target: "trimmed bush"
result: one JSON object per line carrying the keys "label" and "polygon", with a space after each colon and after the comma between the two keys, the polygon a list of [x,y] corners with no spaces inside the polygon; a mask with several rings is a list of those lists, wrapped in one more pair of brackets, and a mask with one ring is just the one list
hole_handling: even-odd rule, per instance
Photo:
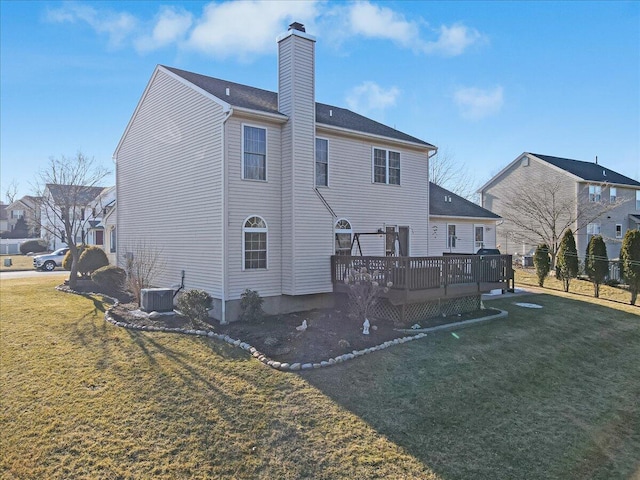
{"label": "trimmed bush", "polygon": [[633,230],[629,229],[624,236],[620,256],[623,277],[628,285],[631,296],[630,304],[635,305],[640,288],[640,230]]}
{"label": "trimmed bush", "polygon": [[563,282],[563,288],[565,292],[568,292],[571,279],[577,277],[579,268],[579,264],[574,234],[571,229],[567,229],[561,241],[556,260],[556,277]]}
{"label": "trimmed bush", "polygon": [[78,271],[82,276],[87,276],[99,268],[109,265],[109,261],[107,255],[100,247],[94,246],[87,246],[82,252],[79,258]]}
{"label": "trimmed bush", "polygon": [[546,277],[550,271],[551,267],[551,259],[549,253],[549,248],[547,244],[541,244],[536,248],[533,259],[539,286],[542,287],[544,286],[544,281]]}
{"label": "trimmed bush", "polygon": [[240,307],[241,311],[240,320],[255,322],[261,320],[264,315],[264,312],[262,308],[263,299],[257,291],[246,289],[241,295]]}
{"label": "trimmed bush", "polygon": [[116,266],[108,265],[97,269],[91,274],[91,280],[100,288],[101,292],[109,295],[118,297],[125,290],[126,274],[125,270]]}
{"label": "trimmed bush", "polygon": [[177,304],[178,310],[183,314],[195,322],[203,322],[207,320],[209,315],[208,312],[212,306],[212,297],[206,292],[202,290],[191,290],[183,293],[179,298]]}
{"label": "trimmed bush", "polygon": [[25,255],[31,252],[36,253],[45,252],[48,248],[46,243],[42,240],[29,240],[24,242],[20,246],[20,250],[21,254]]}
{"label": "trimmed bush", "polygon": [[[69,271],[71,270],[72,262],[73,257],[72,256],[71,250],[69,250],[66,254],[63,260],[62,265],[62,266],[65,270]],[[88,246],[84,244],[82,244],[77,246],[78,252],[80,256],[84,250]]]}

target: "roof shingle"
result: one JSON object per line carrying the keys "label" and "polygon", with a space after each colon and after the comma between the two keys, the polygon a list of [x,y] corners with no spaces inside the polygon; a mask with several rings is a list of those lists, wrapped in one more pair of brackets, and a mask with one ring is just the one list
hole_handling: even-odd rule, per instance
{"label": "roof shingle", "polygon": [[586,181],[590,182],[609,183],[634,186],[640,186],[640,182],[625,176],[594,162],[588,162],[558,157],[529,153],[540,159],[572,174]]}

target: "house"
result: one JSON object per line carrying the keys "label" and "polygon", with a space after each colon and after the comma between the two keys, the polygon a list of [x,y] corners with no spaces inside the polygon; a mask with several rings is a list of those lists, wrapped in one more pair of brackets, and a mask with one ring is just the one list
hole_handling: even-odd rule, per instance
{"label": "house", "polygon": [[627,177],[595,162],[589,162],[524,152],[480,188],[482,206],[502,216],[504,220],[498,227],[497,236],[499,243],[504,242],[506,253],[528,253],[543,241],[557,246],[566,228],[571,228],[575,235],[578,254],[583,260],[590,236],[601,235],[605,241],[609,258],[613,259],[619,256],[622,239],[628,229],[637,229],[640,225],[640,182]]}
{"label": "house", "polygon": [[25,238],[36,238],[40,236],[40,197],[30,196],[24,196],[6,206],[7,216],[7,231],[14,231],[19,224],[18,222],[22,219],[25,223],[23,225],[26,229]]}
{"label": "house", "polygon": [[48,242],[50,249],[54,250],[66,244],[66,230],[62,219],[66,216],[62,213],[67,211],[71,212],[69,216],[75,243],[85,243],[87,239],[87,234],[91,226],[89,222],[92,202],[103,192],[105,187],[76,185],[47,184],[44,189],[41,202],[40,215],[41,236]]}
{"label": "house", "polygon": [[9,226],[8,217],[9,213],[7,209],[7,205],[0,201],[0,232],[4,232],[9,231]]}
{"label": "house", "polygon": [[[179,284],[184,273],[185,288],[207,290],[214,298],[213,316],[225,322],[238,316],[240,295],[247,289],[257,290],[264,299],[264,309],[271,313],[291,311],[326,305],[332,301],[331,255],[344,252],[356,232],[397,232],[407,255],[428,255],[429,231],[428,161],[437,148],[429,143],[342,108],[315,102],[315,38],[296,22],[278,40],[278,93],[164,66],[157,66],[115,151],[118,208],[117,239],[119,255],[136,255],[135,245],[144,244],[161,252],[166,266],[154,281],[159,287]],[[389,249],[386,237],[371,235],[362,238],[361,247],[366,255],[385,255]]]}
{"label": "house", "polygon": [[497,248],[496,239],[496,226],[501,220],[500,216],[431,182],[429,186],[429,210],[430,228],[429,255],[458,254],[473,254],[481,248]]}
{"label": "house", "polygon": [[99,195],[88,204],[86,210],[87,217],[86,244],[97,246],[103,249],[107,255],[110,264],[116,264],[115,222],[116,198],[116,188],[113,186],[104,189]]}

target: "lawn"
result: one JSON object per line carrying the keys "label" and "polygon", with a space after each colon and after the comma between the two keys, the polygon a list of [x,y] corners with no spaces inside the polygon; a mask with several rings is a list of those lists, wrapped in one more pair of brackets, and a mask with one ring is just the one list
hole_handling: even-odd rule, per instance
{"label": "lawn", "polygon": [[[99,299],[68,295],[53,290],[55,278],[5,280],[0,283],[0,478],[109,478],[422,478],[445,479],[470,478],[633,478],[640,475],[640,379],[637,372],[640,355],[640,309],[624,304],[547,294],[491,300],[491,306],[508,310],[509,318],[456,332],[459,339],[445,332],[369,355],[335,367],[298,374],[287,374],[269,369],[240,350],[205,338],[123,330],[103,321],[103,306]],[[515,306],[514,301],[535,302],[544,308],[535,310]]]}
{"label": "lawn", "polygon": [[[0,255],[0,271],[9,271],[32,270],[33,268],[33,257],[29,256],[22,255],[16,254],[18,255]],[[5,259],[11,259],[12,266],[4,266]]]}

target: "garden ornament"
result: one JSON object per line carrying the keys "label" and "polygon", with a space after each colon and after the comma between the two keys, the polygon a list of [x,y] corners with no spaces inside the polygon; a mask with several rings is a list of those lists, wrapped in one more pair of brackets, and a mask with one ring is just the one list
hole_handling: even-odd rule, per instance
{"label": "garden ornament", "polygon": [[364,323],[363,324],[363,333],[364,335],[368,335],[369,333],[370,323],[368,319],[365,319]]}
{"label": "garden ornament", "polygon": [[296,330],[301,331],[305,331],[308,327],[306,319],[304,319],[301,325],[296,327]]}

